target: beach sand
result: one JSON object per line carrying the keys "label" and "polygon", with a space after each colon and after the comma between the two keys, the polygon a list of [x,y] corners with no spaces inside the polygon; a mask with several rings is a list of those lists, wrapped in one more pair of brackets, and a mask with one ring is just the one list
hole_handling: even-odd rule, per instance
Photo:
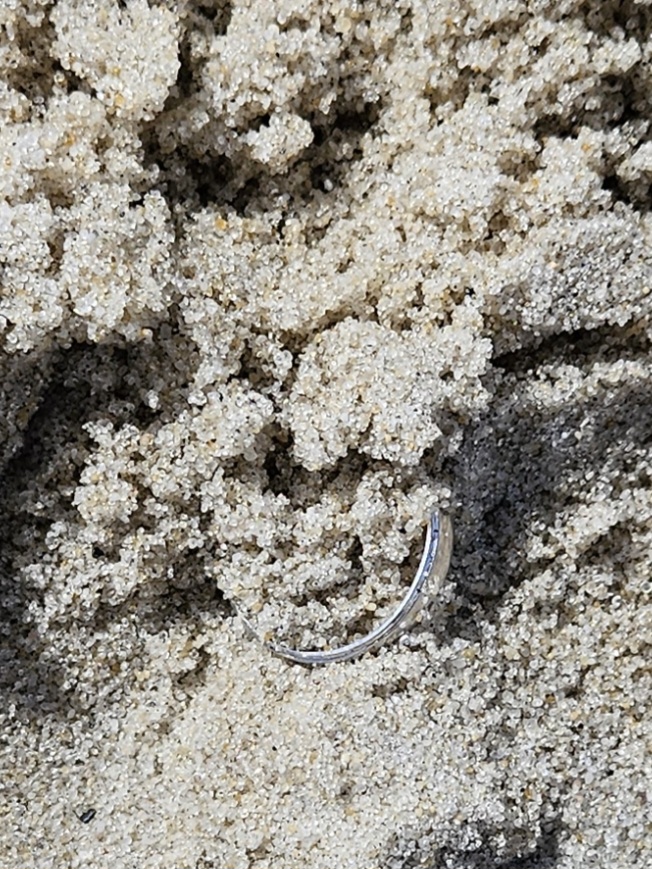
{"label": "beach sand", "polygon": [[[652,3],[648,0],[233,0],[3,0],[0,17],[0,868],[11,869],[621,869],[652,866],[650,694],[652,498]],[[456,541],[450,572],[420,622],[398,641],[352,662],[317,668],[290,666],[248,635],[237,613],[246,609],[260,632],[308,648],[326,648],[364,634],[392,610],[415,571],[427,518],[435,505],[452,515]]]}

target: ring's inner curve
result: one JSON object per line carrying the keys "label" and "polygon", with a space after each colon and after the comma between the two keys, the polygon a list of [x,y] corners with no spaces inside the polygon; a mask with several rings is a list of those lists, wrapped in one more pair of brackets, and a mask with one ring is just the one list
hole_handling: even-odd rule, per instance
{"label": "ring's inner curve", "polygon": [[449,517],[435,510],[428,521],[424,549],[413,580],[403,597],[393,610],[372,630],[351,642],[331,648],[317,649],[295,649],[279,641],[276,637],[267,635],[262,637],[253,625],[251,619],[241,613],[242,620],[250,632],[264,643],[275,654],[293,662],[307,664],[322,664],[348,660],[393,640],[413,623],[427,598],[431,599],[437,592],[447,572],[452,550],[452,526]]}

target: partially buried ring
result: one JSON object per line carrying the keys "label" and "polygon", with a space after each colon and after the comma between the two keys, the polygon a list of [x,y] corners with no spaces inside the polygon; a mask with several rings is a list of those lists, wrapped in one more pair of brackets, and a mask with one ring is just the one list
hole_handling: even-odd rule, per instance
{"label": "partially buried ring", "polygon": [[[294,649],[272,641],[262,641],[273,654],[288,661],[305,665],[317,665],[347,661],[394,639],[414,622],[426,599],[426,584],[430,583],[430,595],[437,592],[448,570],[452,551],[453,540],[452,523],[446,514],[436,511],[431,516],[427,526],[424,550],[414,579],[397,609],[373,630],[363,637],[343,646],[323,651]],[[261,639],[250,621],[241,614],[245,626],[254,637]]]}

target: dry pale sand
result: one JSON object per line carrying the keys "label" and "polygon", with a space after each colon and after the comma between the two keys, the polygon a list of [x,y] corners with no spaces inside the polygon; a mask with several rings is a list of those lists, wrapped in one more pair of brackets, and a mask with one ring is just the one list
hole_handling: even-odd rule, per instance
{"label": "dry pale sand", "polygon": [[[644,0],[1,0],[0,25],[0,869],[630,869],[652,865],[650,693],[652,497],[652,2]],[[361,635],[390,611],[413,572],[426,518],[436,502],[455,518],[456,546],[451,570],[427,617],[399,642],[351,663],[313,669],[289,666],[246,635],[235,608],[246,607],[260,628],[303,646],[326,647]]]}

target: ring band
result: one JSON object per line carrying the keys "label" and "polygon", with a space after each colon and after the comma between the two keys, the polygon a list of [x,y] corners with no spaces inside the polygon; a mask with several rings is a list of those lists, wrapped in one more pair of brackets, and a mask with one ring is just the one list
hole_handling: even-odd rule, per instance
{"label": "ring band", "polygon": [[[319,665],[347,661],[394,639],[415,621],[426,600],[426,583],[430,584],[429,595],[435,595],[446,575],[451,558],[453,541],[452,522],[447,515],[436,510],[431,516],[427,526],[424,550],[414,579],[397,609],[372,631],[363,637],[343,646],[323,651],[294,649],[271,641],[263,641],[265,646],[275,655],[291,662],[306,665]],[[247,618],[241,615],[242,620],[250,633],[260,641],[259,635]]]}

